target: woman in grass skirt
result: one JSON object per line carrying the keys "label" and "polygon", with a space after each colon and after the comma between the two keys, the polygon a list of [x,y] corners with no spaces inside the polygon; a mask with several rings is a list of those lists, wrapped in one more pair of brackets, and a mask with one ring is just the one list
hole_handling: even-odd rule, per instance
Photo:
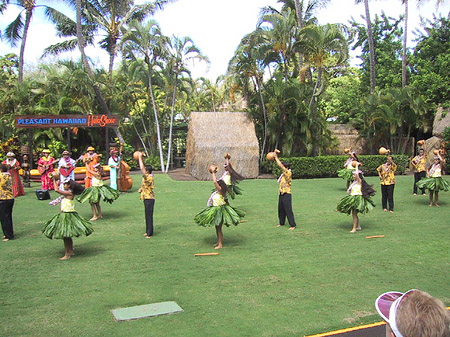
{"label": "woman in grass skirt", "polygon": [[216,190],[211,195],[207,203],[207,208],[196,215],[194,219],[197,224],[205,227],[214,225],[216,229],[216,233],[218,241],[214,246],[215,249],[223,248],[223,239],[222,226],[238,225],[241,219],[245,216],[244,212],[229,205],[226,198],[228,188],[223,180],[217,180],[216,175],[217,166],[214,170],[210,170]]}
{"label": "woman in grass skirt", "polygon": [[80,202],[83,203],[88,200],[91,206],[93,217],[89,220],[94,221],[102,217],[100,202],[102,198],[106,202],[111,203],[119,197],[120,193],[109,186],[104,185],[102,180],[103,170],[100,164],[95,164],[92,171],[87,165],[86,168],[92,176],[92,186],[84,190],[83,193],[76,199]]}
{"label": "woman in grass skirt", "polygon": [[236,195],[242,195],[242,191],[238,185],[237,187],[237,185],[240,181],[244,179],[244,177],[237,173],[233,168],[230,161],[231,155],[227,152],[224,157],[225,159],[224,169],[225,171],[221,178],[219,178],[219,180],[223,180],[227,186],[227,196],[228,196],[232,199],[234,199]]}
{"label": "woman in grass skirt", "polygon": [[437,152],[434,158],[434,162],[432,166],[427,169],[427,178],[423,178],[417,183],[417,187],[421,189],[425,189],[429,190],[429,198],[430,202],[429,206],[433,206],[433,195],[434,197],[434,202],[437,207],[439,207],[439,198],[438,194],[440,190],[446,191],[450,191],[450,185],[442,176],[442,172],[444,168],[445,161],[440,152]]}
{"label": "woman in grass skirt", "polygon": [[354,180],[347,190],[348,195],[341,199],[337,206],[337,210],[342,213],[350,214],[351,212],[353,219],[353,226],[350,232],[354,233],[358,230],[362,230],[359,222],[358,213],[364,214],[375,207],[374,203],[370,197],[374,195],[375,192],[371,185],[367,184],[367,183],[363,177],[361,171],[359,171],[359,164],[358,161],[352,175]]}
{"label": "woman in grass skirt", "polygon": [[344,164],[344,168],[340,170],[337,172],[338,176],[339,177],[345,180],[346,180],[346,184],[347,190],[353,181],[353,174],[354,168],[352,165],[354,161],[359,162],[359,160],[355,152],[354,151],[350,151],[349,153],[349,157]]}
{"label": "woman in grass skirt", "polygon": [[89,221],[83,218],[75,211],[74,200],[74,195],[79,194],[84,190],[83,186],[72,180],[70,180],[64,183],[64,190],[60,190],[57,182],[55,178],[53,178],[54,190],[65,198],[61,201],[61,213],[54,216],[44,224],[42,231],[44,235],[51,239],[64,239],[65,255],[59,259],[62,260],[66,260],[70,258],[74,255],[73,250],[73,242],[72,237],[78,237],[82,235],[88,236],[94,231]]}

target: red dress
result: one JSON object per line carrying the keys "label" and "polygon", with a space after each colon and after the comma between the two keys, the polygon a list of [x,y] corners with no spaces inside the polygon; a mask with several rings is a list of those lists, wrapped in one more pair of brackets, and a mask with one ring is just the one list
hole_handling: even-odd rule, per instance
{"label": "red dress", "polygon": [[19,169],[21,168],[20,163],[15,159],[11,161],[7,159],[2,162],[2,164],[4,164],[8,166],[8,174],[9,172],[12,178],[13,190],[13,196],[16,197],[25,195],[24,190],[19,173]]}
{"label": "red dress", "polygon": [[53,190],[54,188],[52,178],[48,177],[49,173],[54,171],[54,169],[53,165],[55,161],[56,160],[52,157],[41,157],[38,162],[38,169],[41,175],[41,189],[44,190]]}

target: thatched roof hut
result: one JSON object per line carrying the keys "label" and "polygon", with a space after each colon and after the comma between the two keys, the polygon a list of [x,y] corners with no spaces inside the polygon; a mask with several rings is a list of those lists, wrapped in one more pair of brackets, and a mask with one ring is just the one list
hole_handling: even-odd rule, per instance
{"label": "thatched roof hut", "polygon": [[256,178],[259,173],[258,156],[259,148],[254,126],[253,122],[249,119],[246,113],[240,112],[191,112],[187,137],[186,160],[186,172],[200,180],[211,180],[211,176],[208,170],[209,164],[214,164],[219,167],[218,176],[221,176],[223,172],[224,154],[228,152],[231,154],[231,162],[235,170],[246,178]]}

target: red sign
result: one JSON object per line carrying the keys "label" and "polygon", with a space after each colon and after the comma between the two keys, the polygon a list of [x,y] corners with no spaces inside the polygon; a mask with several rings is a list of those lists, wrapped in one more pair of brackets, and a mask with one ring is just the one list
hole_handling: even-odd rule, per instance
{"label": "red sign", "polygon": [[15,116],[15,128],[57,128],[80,127],[112,127],[119,126],[119,116],[113,115],[96,114],[94,115],[37,115]]}

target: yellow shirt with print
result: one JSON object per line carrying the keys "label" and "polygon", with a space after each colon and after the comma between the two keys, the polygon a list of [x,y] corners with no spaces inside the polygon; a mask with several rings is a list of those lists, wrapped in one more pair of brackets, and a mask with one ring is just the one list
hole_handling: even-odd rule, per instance
{"label": "yellow shirt with print", "polygon": [[385,164],[381,164],[377,169],[380,175],[381,185],[390,185],[395,184],[395,172],[397,168],[397,164],[391,164],[391,166],[387,171],[385,168]]}
{"label": "yellow shirt with print", "polygon": [[283,173],[280,179],[279,186],[279,192],[280,194],[284,194],[286,193],[291,194],[291,190],[292,174],[291,170],[289,170],[285,168],[285,169],[282,170]]}
{"label": "yellow shirt with print", "polygon": [[155,196],[153,191],[154,187],[154,179],[152,175],[148,174],[144,174],[142,179],[141,188],[137,191],[140,192],[140,200],[149,199],[155,199]]}
{"label": "yellow shirt with print", "polygon": [[411,162],[414,167],[416,172],[422,172],[426,170],[426,157],[424,156],[423,155],[420,159],[420,156],[417,156],[413,158]]}
{"label": "yellow shirt with print", "polygon": [[6,173],[0,173],[0,200],[7,200],[15,198],[13,196],[12,179],[11,175]]}

